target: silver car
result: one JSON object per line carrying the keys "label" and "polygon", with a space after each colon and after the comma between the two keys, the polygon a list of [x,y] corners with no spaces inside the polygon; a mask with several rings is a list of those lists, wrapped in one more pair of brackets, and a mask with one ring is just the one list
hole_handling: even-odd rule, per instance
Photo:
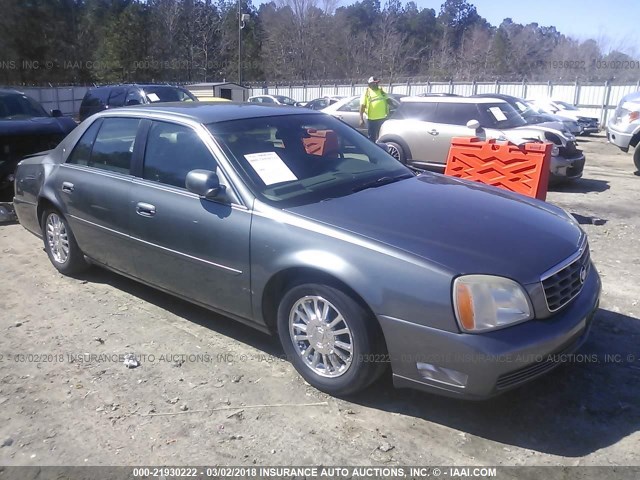
{"label": "silver car", "polygon": [[600,278],[591,263],[586,235],[570,215],[552,205],[483,185],[429,173],[418,176],[354,130],[331,116],[305,109],[225,103],[216,105],[195,103],[110,109],[87,119],[54,150],[22,160],[16,172],[14,207],[22,225],[44,239],[45,250],[56,270],[75,275],[94,263],[279,337],[288,359],[309,384],[334,395],[347,395],[363,389],[391,367],[395,385],[464,398],[484,398],[506,391],[550,370],[585,341],[600,297]]}
{"label": "silver car", "polygon": [[610,142],[626,152],[628,152],[630,146],[635,148],[633,159],[636,168],[640,171],[640,148],[637,147],[640,142],[640,92],[636,92],[625,96],[622,98],[613,115],[608,122],[607,129],[607,137]]}
{"label": "silver car", "polygon": [[401,105],[394,115],[382,125],[378,141],[387,144],[390,153],[401,162],[420,169],[443,170],[446,164],[452,138],[476,136],[506,140],[516,144],[534,141],[549,141],[554,144],[550,165],[550,182],[555,183],[577,179],[582,176],[585,160],[583,153],[576,146],[575,138],[545,125],[529,125],[512,106],[503,100],[495,98],[461,97],[406,97],[401,99]]}
{"label": "silver car", "polygon": [[[367,134],[366,113],[364,114],[365,120],[365,125],[360,126],[360,111],[361,95],[356,95],[350,97],[344,98],[322,109],[322,112],[332,115],[339,119],[366,135]],[[390,114],[394,113],[400,105],[400,100],[405,95],[395,94],[388,94],[390,102]]]}

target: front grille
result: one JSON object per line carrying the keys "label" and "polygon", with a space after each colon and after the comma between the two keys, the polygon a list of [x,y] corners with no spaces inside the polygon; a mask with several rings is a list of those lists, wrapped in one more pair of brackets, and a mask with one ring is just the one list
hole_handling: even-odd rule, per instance
{"label": "front grille", "polygon": [[580,126],[587,128],[598,128],[599,124],[599,122],[597,118],[584,118],[582,119],[578,119],[577,121]]}
{"label": "front grille", "polygon": [[570,341],[569,344],[561,348],[555,352],[532,364],[509,373],[504,374],[498,377],[496,384],[496,389],[501,390],[519,385],[547,372],[565,361],[567,358],[562,356],[572,353],[578,346],[586,333],[586,329],[576,338]]}
{"label": "front grille", "polygon": [[577,258],[551,275],[543,277],[542,283],[548,308],[550,312],[554,312],[560,309],[576,297],[581,290],[590,268],[590,255],[588,245],[585,241],[584,248]]}

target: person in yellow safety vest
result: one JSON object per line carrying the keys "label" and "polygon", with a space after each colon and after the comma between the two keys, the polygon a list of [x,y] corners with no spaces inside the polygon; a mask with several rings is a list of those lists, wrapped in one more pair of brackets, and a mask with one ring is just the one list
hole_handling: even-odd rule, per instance
{"label": "person in yellow safety vest", "polygon": [[373,76],[368,79],[368,87],[361,98],[360,107],[360,127],[364,126],[364,114],[366,111],[368,123],[368,135],[369,139],[375,142],[377,140],[381,126],[389,114],[389,97],[379,85],[379,79]]}

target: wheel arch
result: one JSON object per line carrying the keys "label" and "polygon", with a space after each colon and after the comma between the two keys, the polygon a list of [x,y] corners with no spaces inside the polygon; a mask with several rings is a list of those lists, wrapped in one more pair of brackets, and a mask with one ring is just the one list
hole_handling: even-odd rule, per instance
{"label": "wheel arch", "polygon": [[38,223],[42,229],[43,216],[44,212],[48,209],[54,209],[58,211],[63,215],[64,215],[59,205],[46,196],[40,196],[38,200],[36,212]]}
{"label": "wheel arch", "polygon": [[403,139],[396,135],[391,134],[387,134],[378,139],[378,142],[395,142],[401,146],[405,154],[405,160],[408,161],[413,159],[413,156],[411,150],[408,145]]}
{"label": "wheel arch", "polygon": [[372,309],[361,294],[335,274],[316,268],[308,266],[297,266],[284,269],[273,275],[267,282],[262,292],[261,305],[261,310],[264,321],[271,333],[277,333],[277,311],[280,301],[286,292],[294,286],[302,284],[315,283],[331,286],[340,290],[349,296],[365,310],[383,338],[381,327]]}

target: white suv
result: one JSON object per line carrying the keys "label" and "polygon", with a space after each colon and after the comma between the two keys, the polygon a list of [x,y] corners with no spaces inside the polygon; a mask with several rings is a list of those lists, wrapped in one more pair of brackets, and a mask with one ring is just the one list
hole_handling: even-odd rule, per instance
{"label": "white suv", "polygon": [[640,92],[635,92],[625,96],[621,100],[613,115],[608,122],[607,129],[607,135],[609,142],[617,146],[624,151],[628,152],[630,146],[635,147],[633,160],[636,167],[640,172],[640,147],[637,146],[640,142]]}

